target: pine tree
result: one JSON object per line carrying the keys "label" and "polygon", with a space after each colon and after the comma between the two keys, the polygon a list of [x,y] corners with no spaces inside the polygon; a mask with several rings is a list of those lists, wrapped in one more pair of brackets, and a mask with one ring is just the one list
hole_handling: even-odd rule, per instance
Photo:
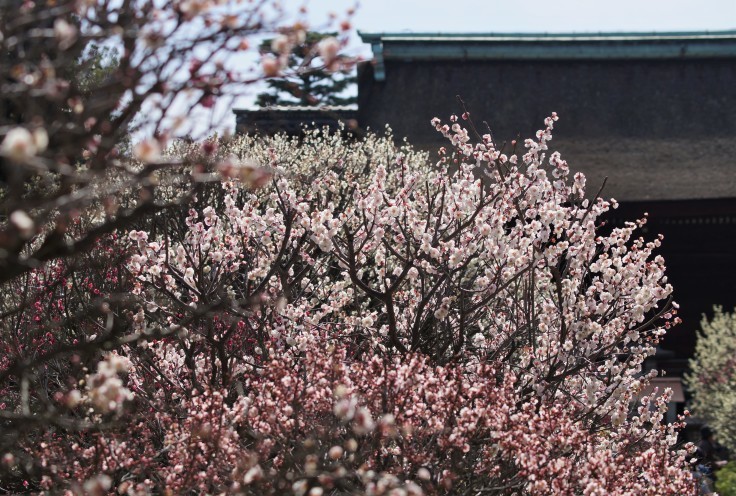
{"label": "pine tree", "polygon": [[[257,95],[256,103],[261,107],[276,106],[308,106],[347,105],[357,103],[357,97],[351,94],[343,95],[358,79],[352,72],[352,66],[344,64],[344,60],[338,57],[326,66],[318,57],[318,44],[323,40],[336,35],[332,33],[307,32],[304,39],[297,40],[282,63],[284,67],[279,76],[266,80],[268,90]],[[294,40],[282,39],[267,39],[261,45],[261,53],[284,57],[280,52],[279,42],[286,44]],[[311,65],[313,69],[308,71],[298,70]]]}

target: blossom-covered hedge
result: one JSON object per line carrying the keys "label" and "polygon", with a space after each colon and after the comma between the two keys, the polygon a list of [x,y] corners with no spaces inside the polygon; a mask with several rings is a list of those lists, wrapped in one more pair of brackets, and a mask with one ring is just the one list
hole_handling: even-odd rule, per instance
{"label": "blossom-covered hedge", "polygon": [[697,416],[704,419],[715,432],[717,441],[732,452],[736,452],[736,426],[734,422],[736,413],[736,313],[724,312],[722,307],[715,306],[712,318],[703,317],[696,344],[694,357],[690,361],[690,372],[685,379],[692,394],[692,409]]}

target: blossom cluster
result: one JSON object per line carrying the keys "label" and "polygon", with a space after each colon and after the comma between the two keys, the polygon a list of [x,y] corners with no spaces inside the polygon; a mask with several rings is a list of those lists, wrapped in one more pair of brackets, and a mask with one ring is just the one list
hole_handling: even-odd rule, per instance
{"label": "blossom cluster", "polygon": [[[122,408],[124,402],[132,400],[134,396],[131,391],[124,386],[119,374],[130,371],[130,362],[128,358],[115,355],[110,355],[97,364],[97,372],[86,379],[86,400],[93,405],[93,408],[102,413],[110,413]],[[76,398],[79,393],[74,390],[70,394],[72,398]],[[82,401],[81,394],[79,400]]]}

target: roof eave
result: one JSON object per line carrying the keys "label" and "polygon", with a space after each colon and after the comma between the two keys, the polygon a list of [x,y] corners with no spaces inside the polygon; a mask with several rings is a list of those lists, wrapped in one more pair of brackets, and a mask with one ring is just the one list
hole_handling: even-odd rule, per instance
{"label": "roof eave", "polygon": [[422,60],[554,60],[661,59],[702,58],[736,58],[736,31],[720,31],[715,32],[639,33],[617,33],[519,34],[515,33],[487,34],[458,33],[454,34],[419,33],[359,33],[363,41],[371,44],[374,56],[376,80],[385,80],[385,60],[417,61]]}

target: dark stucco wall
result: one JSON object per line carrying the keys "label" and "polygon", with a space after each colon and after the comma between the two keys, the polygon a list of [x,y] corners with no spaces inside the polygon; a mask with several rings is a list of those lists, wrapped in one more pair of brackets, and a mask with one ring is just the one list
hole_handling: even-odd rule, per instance
{"label": "dark stucco wall", "polygon": [[534,132],[548,112],[557,111],[564,119],[566,136],[592,138],[600,136],[682,138],[736,135],[736,59],[628,60],[555,61],[436,61],[408,62],[386,61],[386,81],[374,82],[370,66],[362,67],[359,94],[362,123],[378,127],[389,121],[397,132],[423,143],[436,141],[428,122],[434,116],[443,116],[459,110],[454,95],[461,95],[472,109],[475,118],[488,119],[498,137],[513,137],[518,131],[524,135]]}
{"label": "dark stucco wall", "polygon": [[532,137],[550,111],[557,111],[561,118],[556,127],[554,147],[560,150],[574,169],[584,171],[593,185],[608,177],[608,193],[622,200],[651,200],[736,197],[736,163],[731,147],[736,134],[736,58],[710,59],[683,58],[667,60],[571,60],[407,61],[385,60],[386,81],[375,81],[371,64],[361,66],[359,82],[359,123],[379,130],[389,123],[396,134],[423,148],[433,149],[444,144],[443,139],[428,123],[435,116],[445,119],[452,113],[461,113],[456,94],[464,99],[477,123],[487,120],[498,143],[520,137]]}

